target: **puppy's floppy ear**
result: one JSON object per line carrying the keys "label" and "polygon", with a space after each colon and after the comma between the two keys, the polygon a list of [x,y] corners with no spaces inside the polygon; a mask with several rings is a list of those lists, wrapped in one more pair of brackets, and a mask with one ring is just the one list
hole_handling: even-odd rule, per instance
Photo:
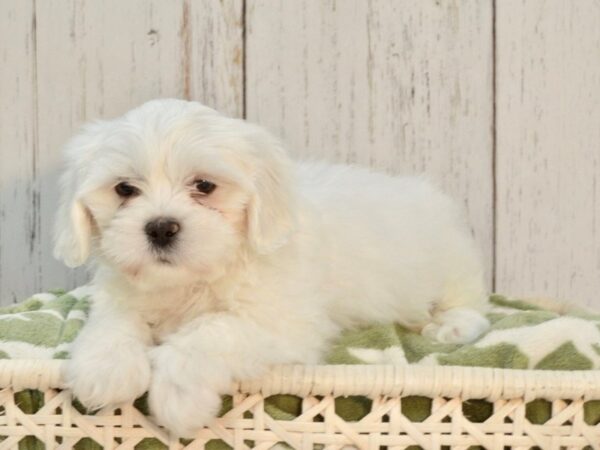
{"label": "puppy's floppy ear", "polygon": [[83,132],[72,139],[65,148],[65,155],[67,159],[67,167],[61,179],[61,201],[56,216],[55,222],[54,257],[61,260],[69,267],[76,267],[82,265],[89,258],[92,234],[92,218],[82,199],[81,185],[86,172],[85,167],[90,159],[94,139],[90,132],[91,126]]}
{"label": "puppy's floppy ear", "polygon": [[87,259],[90,253],[91,231],[91,219],[89,213],[80,200],[72,200],[71,202],[61,205],[58,211],[55,226],[55,239],[54,254],[55,258],[62,260],[66,265],[73,268],[82,265]]}
{"label": "puppy's floppy ear", "polygon": [[294,183],[291,171],[291,162],[278,142],[265,132],[259,143],[254,181],[254,190],[247,208],[248,230],[248,238],[253,249],[259,253],[264,254],[275,250],[285,244],[294,230],[296,224],[295,209]]}

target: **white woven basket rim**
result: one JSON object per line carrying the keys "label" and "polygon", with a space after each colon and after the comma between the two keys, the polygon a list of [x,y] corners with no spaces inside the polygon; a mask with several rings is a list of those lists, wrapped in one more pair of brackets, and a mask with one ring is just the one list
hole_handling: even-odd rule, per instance
{"label": "white woven basket rim", "polygon": [[[290,394],[299,396],[320,395],[347,396],[351,395],[401,397],[416,395],[431,397],[458,397],[466,399],[486,399],[493,401],[500,399],[523,398],[529,400],[540,398],[550,400],[565,399],[600,399],[600,370],[586,371],[524,370],[450,366],[386,365],[331,365],[309,366],[277,366],[260,379],[234,383],[229,393],[239,392],[267,396],[278,394]],[[62,360],[0,360],[0,388],[10,387],[17,391],[23,389],[61,389],[65,387],[61,379]]]}

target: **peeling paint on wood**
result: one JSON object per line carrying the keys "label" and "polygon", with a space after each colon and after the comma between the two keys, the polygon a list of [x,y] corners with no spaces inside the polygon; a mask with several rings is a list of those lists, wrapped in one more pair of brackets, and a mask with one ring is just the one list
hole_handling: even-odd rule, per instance
{"label": "peeling paint on wood", "polygon": [[36,123],[37,119],[36,91],[35,87],[36,75],[35,45],[36,37],[34,6],[33,0],[25,0],[17,2],[0,2],[0,103],[2,107],[0,111],[0,304],[8,304],[20,298],[21,293],[33,291],[41,287],[40,241],[39,188],[36,178],[38,174]]}
{"label": "peeling paint on wood", "polygon": [[570,2],[559,0],[502,0],[497,3],[497,182],[497,261],[496,274],[498,290],[518,294],[565,298],[600,307],[600,2],[593,0]]}
{"label": "peeling paint on wood", "polygon": [[243,117],[243,61],[241,57],[243,50],[243,0],[211,1],[191,1],[189,14],[190,26],[190,40],[191,44],[189,65],[191,74],[189,87],[191,97],[219,110],[224,113],[237,117]]}

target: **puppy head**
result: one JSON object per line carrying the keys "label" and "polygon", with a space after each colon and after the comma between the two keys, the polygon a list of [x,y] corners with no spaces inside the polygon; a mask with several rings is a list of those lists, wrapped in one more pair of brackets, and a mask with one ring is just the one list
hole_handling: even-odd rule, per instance
{"label": "puppy head", "polygon": [[227,118],[197,103],[177,100],[154,100],[117,119],[88,125],[66,145],[67,167],[62,180],[62,202],[56,220],[55,256],[72,267],[84,264],[91,254],[139,284],[168,286],[207,281],[221,275],[242,252],[269,253],[285,243],[294,226],[292,185],[288,160],[278,141],[262,129],[239,120]]}

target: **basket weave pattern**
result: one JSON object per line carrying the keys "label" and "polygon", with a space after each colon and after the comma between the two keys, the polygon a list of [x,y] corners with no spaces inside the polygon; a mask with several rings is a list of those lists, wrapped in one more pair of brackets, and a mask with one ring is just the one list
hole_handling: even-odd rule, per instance
{"label": "basket weave pattern", "polygon": [[[131,405],[124,405],[118,410],[104,409],[91,416],[81,413],[73,406],[69,391],[60,389],[60,362],[5,361],[0,364],[0,405],[3,410],[0,420],[1,449],[15,448],[24,436],[34,436],[51,449],[69,449],[84,437],[91,438],[106,449],[132,449],[145,438],[156,438],[172,449],[200,449],[210,440],[221,439],[235,449],[255,448],[266,449],[283,442],[296,449],[313,449],[319,443],[327,449],[340,449],[348,446],[363,449],[403,449],[411,445],[433,450],[446,446],[457,450],[479,445],[487,449],[526,449],[536,446],[544,450],[600,448],[600,425],[588,425],[584,419],[584,402],[600,398],[600,375],[596,372],[546,372],[453,367],[345,366],[283,367],[275,369],[263,379],[232,385],[233,408],[200,432],[196,439],[185,444],[174,438]],[[292,420],[275,420],[265,412],[265,397],[281,393],[302,396],[302,413]],[[335,397],[361,394],[372,399],[370,411],[358,422],[346,422],[336,412]],[[415,395],[433,398],[430,415],[420,422],[412,421],[403,414],[402,404],[406,397]],[[15,393],[27,388],[41,390],[44,396],[44,405],[36,413],[26,414],[15,401]],[[493,413],[481,423],[471,422],[464,413],[464,402],[481,398],[493,401]],[[543,425],[532,424],[526,417],[526,403],[539,398],[550,400],[552,405],[550,417]]]}

